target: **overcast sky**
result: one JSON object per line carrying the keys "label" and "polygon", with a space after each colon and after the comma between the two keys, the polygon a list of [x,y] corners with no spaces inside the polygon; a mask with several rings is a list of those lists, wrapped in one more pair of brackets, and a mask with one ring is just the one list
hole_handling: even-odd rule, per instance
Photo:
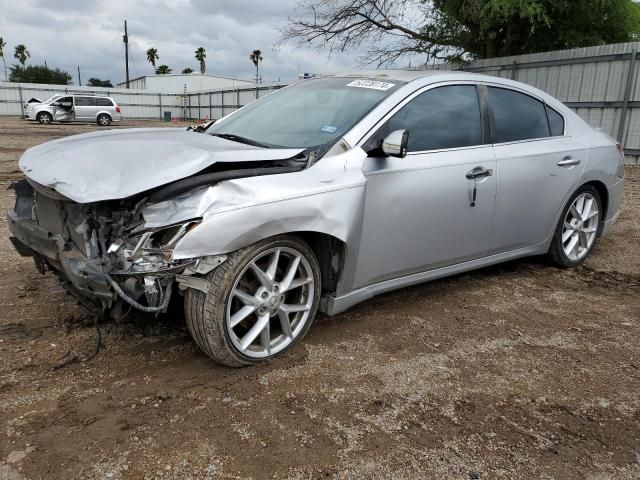
{"label": "overcast sky", "polygon": [[199,70],[193,53],[200,45],[206,49],[207,73],[249,80],[254,76],[254,67],[247,57],[253,49],[262,49],[264,60],[261,64],[263,82],[293,80],[301,72],[330,73],[352,68],[356,54],[334,55],[330,58],[311,49],[299,49],[292,45],[274,51],[272,47],[279,37],[278,29],[286,24],[287,18],[294,14],[296,0],[4,0],[0,0],[0,34],[7,43],[5,55],[9,64],[17,63],[12,55],[16,44],[24,43],[31,54],[28,64],[43,64],[46,59],[48,65],[69,71],[77,84],[76,67],[80,65],[83,83],[90,77],[109,79],[115,84],[124,81],[123,21],[127,18],[130,40],[130,78],[154,73],[152,67],[146,60],[146,50],[152,46],[157,47],[160,58],[158,64],[168,64],[176,74],[186,67]]}

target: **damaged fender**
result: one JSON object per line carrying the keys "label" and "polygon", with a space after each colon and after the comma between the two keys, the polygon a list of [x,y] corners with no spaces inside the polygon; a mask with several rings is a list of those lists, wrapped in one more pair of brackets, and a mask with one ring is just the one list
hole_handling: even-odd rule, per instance
{"label": "damaged fender", "polygon": [[[299,172],[231,180],[179,196],[171,200],[148,206],[142,212],[147,227],[183,221],[188,218],[202,217],[202,222],[186,234],[177,244],[173,252],[174,260],[225,254],[239,249],[271,236],[293,232],[316,232],[329,235],[347,243],[359,236],[366,179],[362,173],[361,165],[366,156],[361,148],[354,148],[344,153],[326,158],[310,168]],[[344,169],[336,168],[336,163],[343,165]]]}

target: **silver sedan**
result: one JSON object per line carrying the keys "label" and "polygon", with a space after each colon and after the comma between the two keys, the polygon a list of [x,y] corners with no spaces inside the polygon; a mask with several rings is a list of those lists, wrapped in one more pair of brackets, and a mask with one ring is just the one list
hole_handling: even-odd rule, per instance
{"label": "silver sedan", "polygon": [[560,267],[576,267],[588,257],[599,237],[609,232],[620,210],[624,172],[622,147],[604,133],[594,130],[561,102],[532,87],[508,80],[465,73],[377,71],[302,81],[258,100],[205,128],[187,131],[179,129],[144,129],[101,132],[59,140],[27,150],[19,162],[27,180],[14,183],[16,206],[8,215],[13,242],[20,254],[33,256],[38,270],[55,272],[71,292],[97,314],[119,318],[132,308],[154,313],[165,312],[174,291],[184,295],[186,321],[196,343],[208,356],[228,366],[248,366],[286,351],[305,336],[318,310],[333,315],[383,292],[525,256],[546,254]]}

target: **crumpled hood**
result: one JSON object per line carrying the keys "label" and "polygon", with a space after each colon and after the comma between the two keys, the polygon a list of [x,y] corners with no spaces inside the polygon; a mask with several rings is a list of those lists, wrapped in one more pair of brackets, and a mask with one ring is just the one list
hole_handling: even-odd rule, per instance
{"label": "crumpled hood", "polygon": [[290,158],[300,153],[304,149],[267,149],[246,145],[201,133],[171,128],[146,128],[95,132],[68,137],[50,142],[28,149],[20,159],[19,166],[29,178],[79,203],[121,199],[195,174],[217,162],[238,162],[280,160]]}

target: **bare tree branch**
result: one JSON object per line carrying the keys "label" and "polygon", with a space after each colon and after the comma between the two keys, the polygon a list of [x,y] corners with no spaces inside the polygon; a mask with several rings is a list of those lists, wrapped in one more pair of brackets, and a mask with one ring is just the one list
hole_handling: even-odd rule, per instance
{"label": "bare tree branch", "polygon": [[321,50],[328,50],[329,55],[337,51],[342,52],[352,49],[363,49],[363,55],[357,60],[362,64],[392,65],[401,59],[411,56],[420,56],[422,60],[459,58],[464,52],[459,45],[458,38],[460,32],[453,28],[443,28],[441,18],[430,0],[301,0],[298,5],[298,16],[289,19],[289,23],[281,32],[281,38],[278,45],[293,41],[300,45],[312,45]]}

